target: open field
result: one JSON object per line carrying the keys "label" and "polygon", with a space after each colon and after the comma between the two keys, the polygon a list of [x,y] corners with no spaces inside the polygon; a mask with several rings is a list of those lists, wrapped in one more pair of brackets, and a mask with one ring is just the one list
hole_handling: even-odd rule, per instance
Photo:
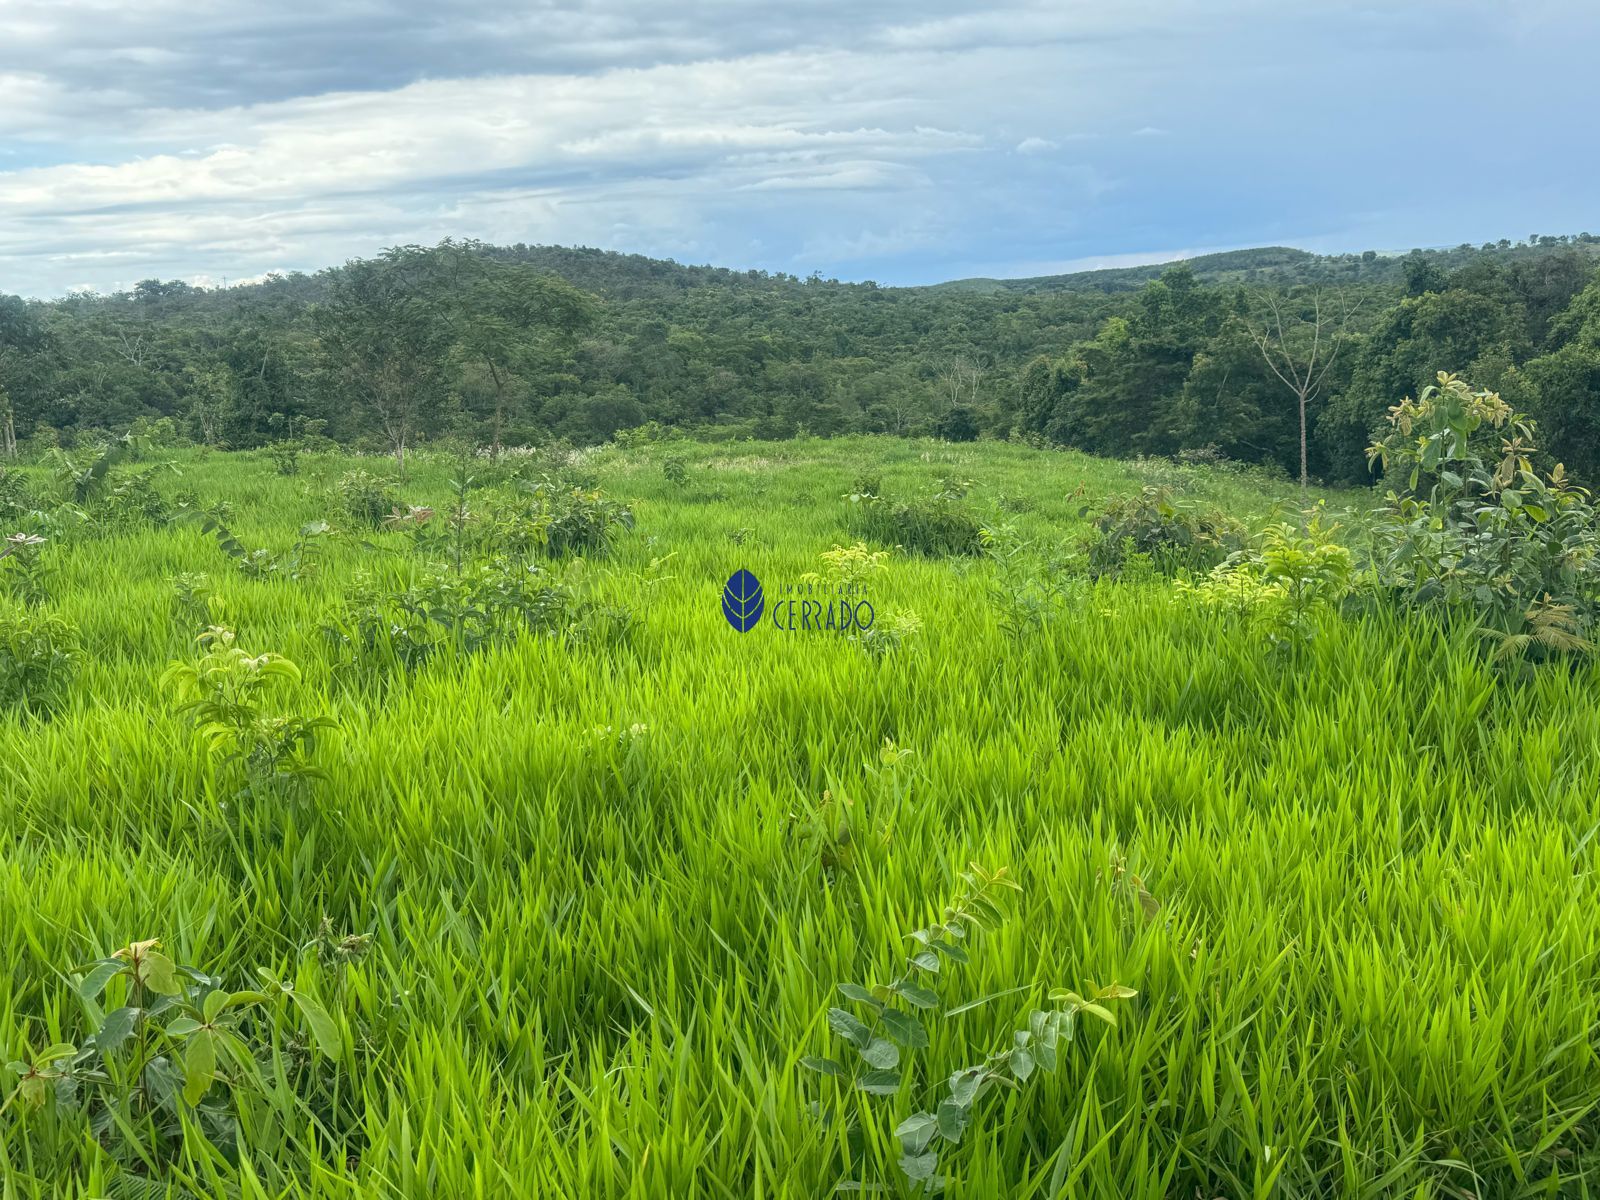
{"label": "open field", "polygon": [[[1006,631],[989,559],[891,555],[869,580],[878,618],[910,610],[921,627],[883,655],[839,635],[731,630],[720,609],[724,581],[741,566],[761,578],[769,604],[853,534],[846,494],[863,471],[908,496],[963,477],[973,509],[1044,551],[1081,533],[1080,508],[1158,481],[1259,526],[1299,506],[1289,485],[1172,464],[1126,465],[1016,446],[859,439],[600,449],[576,467],[634,513],[608,557],[545,564],[585,617],[402,665],[347,659],[324,628],[353,592],[414,585],[433,562],[452,577],[453,544],[351,525],[330,495],[351,466],[392,477],[387,460],[306,456],[287,478],[265,456],[181,453],[158,489],[233,506],[226,524],[242,545],[286,552],[309,521],[333,525],[314,573],[247,579],[197,520],[62,534],[40,548],[48,610],[77,626],[82,660],[55,712],[0,715],[0,1062],[80,1036],[86,1016],[67,971],[143,938],[240,989],[263,967],[329,1012],[332,1040],[294,1005],[265,1004],[247,1027],[263,1084],[224,1064],[206,1102],[238,1121],[231,1145],[164,1129],[184,1103],[95,1129],[54,1102],[0,1113],[0,1195],[818,1197],[843,1180],[903,1192],[894,1127],[936,1099],[950,1073],[1005,1048],[1049,989],[1125,985],[1115,1028],[1085,1019],[1056,1070],[985,1094],[939,1166],[951,1197],[1590,1195],[1597,1151],[1599,668],[1582,658],[1515,675],[1491,668],[1474,634],[1380,612],[1327,619],[1293,654],[1275,649],[1239,619],[1184,602],[1165,579],[1071,583],[1040,626]],[[1008,870],[1023,890],[931,983],[940,1001],[894,1095],[870,1096],[800,1066],[801,1057],[839,1053],[826,1016],[840,983],[894,975],[908,932],[936,919],[968,862]],[[303,676],[267,688],[270,712],[332,718],[313,756],[326,778],[277,780],[241,795],[247,770],[210,751],[163,674],[210,618],[226,620],[247,652],[284,654]],[[395,493],[445,522],[452,466],[420,455]],[[205,620],[175,607],[173,577],[200,571],[221,598]],[[466,534],[467,571],[487,551]],[[485,512],[500,484],[468,497]]]}

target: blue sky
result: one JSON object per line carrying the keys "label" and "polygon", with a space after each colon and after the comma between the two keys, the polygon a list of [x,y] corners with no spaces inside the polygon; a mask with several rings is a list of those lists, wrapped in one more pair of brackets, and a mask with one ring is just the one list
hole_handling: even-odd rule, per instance
{"label": "blue sky", "polygon": [[1324,250],[1391,249],[1600,229],[1600,136],[1595,119],[1600,8],[1590,0],[1322,2],[1238,0],[957,4],[948,0],[607,0],[585,3],[281,0],[273,5],[175,0],[0,0],[0,291],[45,296],[84,286],[107,291],[152,276],[211,283],[323,266],[398,243],[453,237],[584,244],[699,262],[910,285],[970,275],[1027,275],[1270,243]]}

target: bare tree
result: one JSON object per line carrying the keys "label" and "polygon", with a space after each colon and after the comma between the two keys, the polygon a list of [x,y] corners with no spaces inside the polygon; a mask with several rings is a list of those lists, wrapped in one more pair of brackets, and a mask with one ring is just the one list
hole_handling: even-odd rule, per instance
{"label": "bare tree", "polygon": [[1340,299],[1337,311],[1324,303],[1321,289],[1311,289],[1309,316],[1304,307],[1287,311],[1281,298],[1270,292],[1263,296],[1267,312],[1259,322],[1247,322],[1248,332],[1270,370],[1289,389],[1297,401],[1299,421],[1300,483],[1303,498],[1308,488],[1307,414],[1309,405],[1319,395],[1350,332],[1350,324],[1359,308]]}
{"label": "bare tree", "polygon": [[963,404],[976,406],[980,384],[984,374],[984,367],[960,355],[940,361],[935,368],[936,376],[941,390],[948,400],[951,409]]}

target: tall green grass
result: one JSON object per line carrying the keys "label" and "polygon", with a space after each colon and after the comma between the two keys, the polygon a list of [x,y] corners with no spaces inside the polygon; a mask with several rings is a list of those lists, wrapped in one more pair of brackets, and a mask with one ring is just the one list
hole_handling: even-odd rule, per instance
{"label": "tall green grass", "polygon": [[[972,962],[940,985],[947,1006],[1000,996],[931,1026],[926,1071],[872,1109],[850,1177],[901,1191],[890,1130],[959,1068],[1004,1045],[1030,998],[1010,989],[1116,981],[1138,989],[1115,1030],[1093,1030],[1057,1074],[988,1101],[960,1149],[946,1155],[950,1196],[1583,1196],[1595,1169],[1600,886],[1594,873],[1600,787],[1600,671],[1588,664],[1544,667],[1528,682],[1496,677],[1469,635],[1381,616],[1331,622],[1297,655],[1284,656],[1229,618],[1183,606],[1160,584],[1085,584],[1040,633],[1012,639],[994,621],[986,564],[896,556],[872,586],[876,606],[914,609],[923,632],[883,659],[843,639],[729,629],[718,607],[723,580],[744,565],[774,594],[849,537],[843,492],[866,470],[898,494],[931,494],[952,472],[973,480],[972,504],[1033,540],[1070,539],[1082,504],[1162,481],[1258,524],[1297,502],[1288,486],[1156,465],[1143,468],[1007,447],[860,440],[672,448],[690,466],[687,484],[669,481],[654,450],[600,452],[587,465],[639,518],[610,560],[589,565],[597,590],[638,614],[630,640],[605,649],[537,638],[364,688],[340,683],[318,623],[363,566],[405,541],[394,532],[339,538],[314,581],[244,581],[196,525],[51,545],[56,610],[80,626],[87,658],[68,707],[48,720],[0,717],[0,1039],[7,1059],[51,1040],[72,1014],[61,970],[135,938],[161,936],[181,959],[241,977],[261,965],[304,978],[318,969],[302,952],[323,919],[374,938],[334,1014],[347,1034],[337,1120],[248,1130],[240,1162],[193,1147],[152,1195],[818,1197],[844,1178],[841,1132],[812,1115],[824,1086],[798,1059],[825,1051],[835,983],[889,970],[968,860],[1008,866],[1024,887],[1013,919],[972,945]],[[332,715],[342,726],[312,807],[227,809],[202,748],[156,684],[166,662],[190,652],[170,616],[171,574],[205,569],[227,598],[242,646],[288,654],[306,673],[295,709]],[[301,523],[330,514],[322,488],[349,464],[316,460],[290,479],[251,454],[184,458],[182,487],[235,505],[244,542],[287,547]],[[135,1194],[93,1146],[55,1147],[15,1108],[0,1116],[0,1196]],[[849,866],[827,870],[807,822],[825,790],[849,799],[855,834]],[[446,505],[446,465],[422,460],[398,490],[410,502]],[[1153,918],[1117,885],[1120,869],[1138,874],[1161,905]],[[645,586],[646,563],[670,553],[665,584]],[[891,770],[879,758],[886,739],[913,753]]]}

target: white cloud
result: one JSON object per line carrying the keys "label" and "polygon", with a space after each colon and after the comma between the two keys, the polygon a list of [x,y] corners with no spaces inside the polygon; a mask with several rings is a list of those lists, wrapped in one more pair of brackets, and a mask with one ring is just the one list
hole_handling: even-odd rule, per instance
{"label": "white cloud", "polygon": [[[553,0],[531,7],[476,0],[440,5],[413,0],[143,0],[0,0],[0,291],[56,293],[87,278],[104,288],[156,274],[233,280],[280,266],[306,270],[399,242],[471,235],[489,240],[580,242],[729,263],[905,279],[957,274],[964,264],[1079,260],[1154,245],[1232,245],[1285,240],[1298,228],[1330,241],[1357,227],[1360,244],[1404,244],[1583,226],[1600,150],[1585,112],[1586,64],[1600,47],[1600,11],[1572,0],[1537,0],[1512,12],[1490,0],[1381,7],[1345,0],[1299,9],[1261,0],[1133,0],[1113,7],[1084,0],[776,0],[755,6],[746,0]],[[1392,187],[1419,159],[1413,129],[1425,127],[1432,159],[1465,161],[1488,141],[1501,147],[1505,179],[1450,196]],[[1414,46],[1426,43],[1463,61],[1492,50],[1499,86],[1446,97],[1414,71]],[[1305,127],[1321,128],[1315,152],[1299,152]],[[1325,97],[1340,94],[1339,121],[1328,126]],[[1352,63],[1372,82],[1350,94]]]}

